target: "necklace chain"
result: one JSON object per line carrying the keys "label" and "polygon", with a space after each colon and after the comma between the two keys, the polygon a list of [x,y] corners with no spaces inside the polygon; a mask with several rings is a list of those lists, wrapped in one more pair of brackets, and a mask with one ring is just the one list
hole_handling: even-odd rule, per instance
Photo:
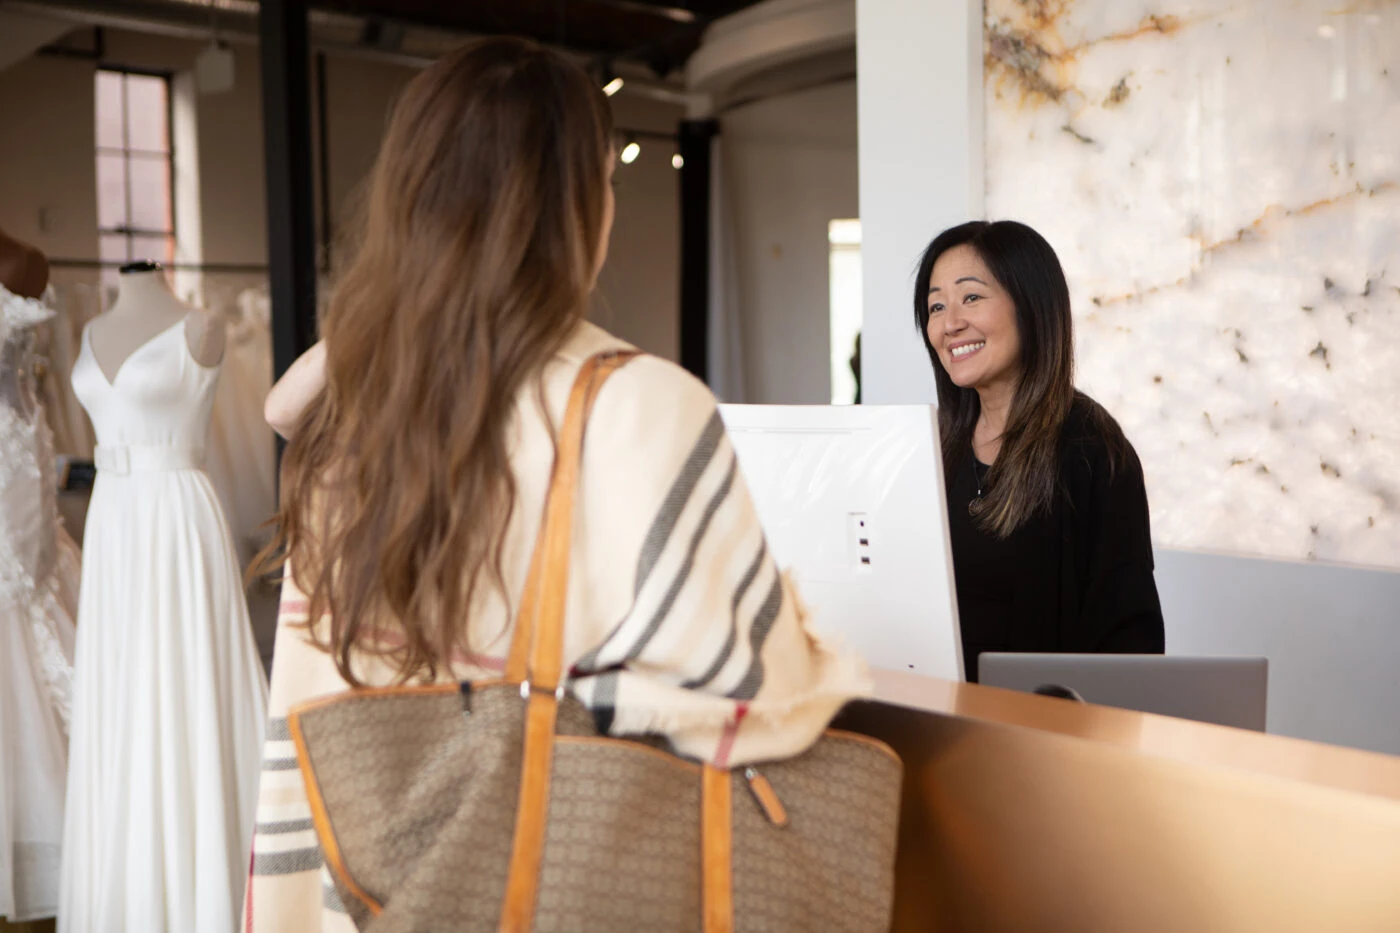
{"label": "necklace chain", "polygon": [[974,451],[971,456],[972,461],[974,482],[976,489],[975,497],[969,502],[968,507],[969,514],[975,516],[982,506],[984,493],[981,476],[978,467],[979,465]]}

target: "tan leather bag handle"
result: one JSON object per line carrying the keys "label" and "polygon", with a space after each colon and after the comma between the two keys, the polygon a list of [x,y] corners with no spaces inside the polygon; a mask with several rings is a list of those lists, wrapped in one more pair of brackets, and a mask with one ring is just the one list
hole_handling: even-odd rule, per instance
{"label": "tan leather bag handle", "polygon": [[522,683],[522,693],[527,695],[526,736],[512,858],[500,922],[502,933],[526,933],[532,927],[543,848],[558,699],[556,693],[561,683],[564,614],[567,605],[570,557],[575,500],[587,420],[600,389],[612,373],[638,354],[630,350],[596,355],[585,362],[572,388],[558,442],[549,490],[505,672],[507,681]]}
{"label": "tan leather bag handle", "polygon": [[[517,617],[504,675],[507,682],[518,683],[531,679],[531,651],[540,616],[542,593],[567,591],[574,500],[581,463],[583,439],[591,409],[602,386],[615,371],[640,354],[635,351],[611,351],[593,356],[583,364],[571,390],[560,435],[540,526]],[[558,626],[561,639],[565,602],[548,606],[559,615],[551,621]],[[549,579],[543,579],[545,566],[550,568]],[[563,662],[555,659],[556,669]],[[562,640],[558,650],[562,656]]]}
{"label": "tan leather bag handle", "polygon": [[[614,372],[638,354],[632,350],[597,355],[585,363],[573,387],[560,437],[548,496],[504,675],[509,682],[520,682],[527,701],[525,745],[512,856],[499,928],[502,933],[528,933],[532,928],[544,845],[559,694],[562,681],[563,628],[567,600],[575,498],[587,420],[600,389]],[[703,889],[705,902],[702,926],[705,933],[732,933],[731,802],[728,772],[706,765],[702,784]]]}

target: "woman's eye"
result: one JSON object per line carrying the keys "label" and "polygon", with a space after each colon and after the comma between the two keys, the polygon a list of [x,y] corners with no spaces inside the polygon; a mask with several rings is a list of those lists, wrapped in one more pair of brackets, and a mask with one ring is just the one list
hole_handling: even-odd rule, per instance
{"label": "woman's eye", "polygon": [[970,294],[965,297],[964,303],[971,303],[976,300],[980,300],[981,296],[974,293],[975,294]]}
{"label": "woman's eye", "polygon": [[936,313],[940,312],[944,309],[944,305],[940,303],[935,303],[929,306],[930,313]]}

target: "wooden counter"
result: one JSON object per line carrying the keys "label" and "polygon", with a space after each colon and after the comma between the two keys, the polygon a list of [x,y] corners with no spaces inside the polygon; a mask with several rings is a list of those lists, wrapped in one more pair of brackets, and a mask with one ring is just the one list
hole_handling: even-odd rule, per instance
{"label": "wooden counter", "polygon": [[836,725],[882,738],[896,748],[905,764],[895,925],[900,931],[1132,933],[1285,933],[1400,930],[1400,758],[1251,732],[892,672],[877,672],[877,700],[849,707]]}

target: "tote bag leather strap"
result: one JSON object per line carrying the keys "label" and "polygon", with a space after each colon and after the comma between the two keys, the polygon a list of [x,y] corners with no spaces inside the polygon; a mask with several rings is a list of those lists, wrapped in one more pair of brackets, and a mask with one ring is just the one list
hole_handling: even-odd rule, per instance
{"label": "tote bag leather strap", "polygon": [[597,396],[610,376],[638,354],[629,350],[594,356],[586,364],[573,391],[560,438],[551,490],[546,507],[540,585],[536,593],[537,604],[529,676],[532,694],[537,691],[553,696],[561,683],[564,624],[568,597],[570,562],[577,491],[587,422]]}
{"label": "tote bag leather strap", "polygon": [[563,626],[568,594],[569,569],[575,501],[586,424],[593,404],[606,379],[637,354],[631,350],[599,354],[585,362],[571,392],[557,447],[551,484],[518,618],[505,674],[508,681],[520,682],[527,704],[524,753],[512,857],[500,921],[502,933],[527,933],[532,927],[544,843],[556,719],[562,676]]}
{"label": "tote bag leather strap", "polygon": [[[528,933],[533,924],[546,827],[556,721],[562,681],[563,626],[567,601],[573,517],[586,423],[596,398],[606,379],[638,353],[626,351],[597,355],[584,365],[572,390],[558,446],[550,488],[505,673],[508,681],[521,683],[527,702],[525,746],[512,856],[499,928],[504,933]],[[732,855],[730,777],[728,772],[706,764],[703,774],[702,803],[703,933],[733,933]]]}
{"label": "tote bag leather strap", "polygon": [[[571,390],[557,446],[551,481],[517,617],[510,650],[504,671],[505,681],[520,684],[530,678],[531,650],[538,621],[542,591],[558,591],[559,584],[567,588],[574,496],[581,463],[583,437],[591,409],[604,383],[615,371],[640,354],[636,351],[609,351],[590,358],[582,367]],[[551,538],[556,539],[554,553],[562,546],[562,560],[552,565],[547,564]],[[558,606],[561,633],[563,603]],[[544,569],[550,566],[550,577],[545,580]]]}

